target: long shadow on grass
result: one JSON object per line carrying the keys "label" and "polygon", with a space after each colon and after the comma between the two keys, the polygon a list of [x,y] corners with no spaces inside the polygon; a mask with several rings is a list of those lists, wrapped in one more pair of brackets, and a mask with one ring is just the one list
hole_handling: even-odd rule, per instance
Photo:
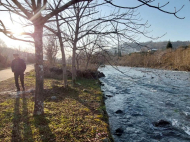
{"label": "long shadow on grass", "polygon": [[20,98],[19,97],[15,99],[14,112],[13,116],[13,120],[11,121],[13,121],[13,125],[12,136],[11,142],[20,142],[21,140],[21,134],[19,126],[20,122],[20,115],[19,110]]}
{"label": "long shadow on grass", "polygon": [[34,141],[32,131],[29,120],[28,110],[27,106],[28,106],[26,97],[24,96],[26,95],[24,92],[23,97],[23,107],[22,105],[23,109],[22,115],[23,123],[23,127],[24,131],[23,134],[24,136],[23,141],[26,142],[33,142]]}
{"label": "long shadow on grass", "polygon": [[[32,142],[34,141],[32,133],[32,130],[29,124],[30,124],[29,121],[28,111],[27,104],[27,100],[24,93],[23,95],[22,93],[23,99],[22,114],[21,116],[19,108],[20,104],[20,98],[18,95],[17,98],[15,100],[14,108],[13,123],[12,138],[11,142],[22,142],[20,141],[28,142]],[[21,128],[20,124],[22,120],[23,124],[23,135],[24,137],[22,141],[21,132]]]}
{"label": "long shadow on grass", "polygon": [[[47,101],[62,101],[66,98],[70,98],[74,99],[86,107],[91,110],[92,113],[97,113],[97,112],[96,108],[93,107],[91,103],[81,99],[79,96],[79,92],[78,91],[74,89],[69,87],[66,89],[62,87],[58,87],[56,86],[51,89],[47,89],[45,90],[46,94],[45,99]],[[57,98],[56,100],[52,100],[51,97],[53,93]]]}
{"label": "long shadow on grass", "polygon": [[[34,115],[34,122],[36,129],[38,129],[40,137],[41,137],[41,141],[44,142],[54,142],[56,141],[56,137],[52,132],[48,124],[49,124],[50,121],[46,118],[46,114],[42,114],[44,115]],[[46,92],[43,93],[46,94]]]}
{"label": "long shadow on grass", "polygon": [[49,126],[48,125],[49,121],[50,120],[46,119],[47,118],[43,115],[39,116],[34,116],[35,126],[39,131],[39,134],[41,138],[42,142],[54,142],[56,141],[56,137],[55,136],[52,132]]}

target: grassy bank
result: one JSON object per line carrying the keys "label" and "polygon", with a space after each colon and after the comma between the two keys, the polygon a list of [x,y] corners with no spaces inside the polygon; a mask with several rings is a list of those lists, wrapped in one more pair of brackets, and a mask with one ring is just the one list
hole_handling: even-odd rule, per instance
{"label": "grassy bank", "polygon": [[148,52],[132,53],[119,58],[117,64],[118,65],[124,66],[139,67],[143,67],[156,68],[173,70],[188,71],[190,71],[190,46],[186,47],[181,47],[174,50],[169,49],[161,51],[152,52]]}
{"label": "grassy bank", "polygon": [[[100,87],[98,80],[90,79],[81,79],[77,80],[77,85],[74,89],[71,85],[71,81],[69,79],[69,85],[68,89],[63,88],[60,80],[52,79],[45,79],[44,83],[45,89],[44,93],[45,99],[44,106],[45,114],[42,116],[33,116],[34,102],[34,97],[32,93],[28,93],[24,94],[18,98],[13,97],[7,93],[3,94],[2,92],[6,91],[15,90],[14,83],[13,78],[5,81],[0,82],[0,107],[1,111],[0,116],[0,141],[5,142],[13,141],[24,142],[71,142],[106,141],[111,141],[109,133],[107,115],[105,111],[105,107],[103,101],[103,96],[101,92]],[[34,88],[34,74],[35,73],[31,72],[26,75],[25,79],[26,89]],[[56,96],[56,99],[52,99],[52,96]]]}

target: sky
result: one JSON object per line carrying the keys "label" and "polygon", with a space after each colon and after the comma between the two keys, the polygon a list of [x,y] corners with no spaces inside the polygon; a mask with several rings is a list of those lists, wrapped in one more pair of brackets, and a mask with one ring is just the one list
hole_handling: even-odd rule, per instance
{"label": "sky", "polygon": [[[170,15],[162,12],[156,9],[151,8],[147,6],[143,6],[139,8],[138,7],[138,11],[141,15],[144,21],[148,20],[148,23],[152,26],[148,29],[153,32],[149,33],[155,37],[160,36],[161,36],[166,33],[166,35],[161,38],[155,41],[169,41],[167,40],[176,41],[178,40],[183,41],[190,41],[190,1],[188,0],[155,0],[155,5],[158,5],[159,1],[161,6],[169,1],[170,3],[162,9],[173,12],[174,11],[175,11],[174,7],[176,7],[176,9],[180,9],[184,4],[184,6],[182,10],[178,12],[177,16],[181,17],[181,18],[185,17],[185,19],[179,19],[174,16],[175,15]],[[130,6],[134,6],[140,4],[135,0],[115,0],[117,4],[124,6],[125,5]],[[144,37],[141,37],[140,42],[149,41],[151,40]]]}
{"label": "sky", "polygon": [[[183,10],[179,11],[177,15],[182,18],[183,17],[185,17],[185,19],[179,19],[172,15],[167,14],[155,9],[145,6],[138,8],[138,11],[143,19],[144,22],[148,20],[148,23],[152,26],[148,29],[150,32],[149,36],[157,37],[166,34],[166,35],[154,41],[169,41],[167,40],[174,41],[178,41],[176,40],[183,41],[190,41],[190,1],[188,0],[155,0],[155,2],[156,6],[160,1],[160,5],[164,4],[169,1],[170,3],[162,9],[169,11],[175,11],[174,7],[176,7],[176,9],[180,9],[184,4]],[[22,48],[29,51],[29,50],[34,51],[34,49],[31,45],[31,44],[26,43],[12,40],[8,38],[1,33],[0,34],[0,39],[4,40],[8,47],[17,48],[20,46]],[[113,0],[114,3],[118,5],[125,6],[135,6],[139,4],[140,3],[136,1],[138,0]],[[12,25],[12,22],[8,19],[10,19],[8,14],[4,12],[0,17],[0,20],[5,21],[6,25]],[[141,36],[139,40],[140,42],[144,42],[152,40],[151,39]]]}

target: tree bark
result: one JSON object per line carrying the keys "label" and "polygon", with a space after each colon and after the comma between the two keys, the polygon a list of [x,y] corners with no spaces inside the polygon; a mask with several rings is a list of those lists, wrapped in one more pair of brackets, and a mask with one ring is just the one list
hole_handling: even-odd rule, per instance
{"label": "tree bark", "polygon": [[35,67],[36,76],[36,80],[35,89],[36,87],[35,94],[35,100],[34,111],[34,115],[39,115],[44,114],[44,105],[43,88],[44,78],[43,61],[43,43],[42,39],[43,33],[43,24],[38,24],[40,25],[34,25],[34,29],[35,29],[34,33],[35,49],[35,58],[36,62]]}

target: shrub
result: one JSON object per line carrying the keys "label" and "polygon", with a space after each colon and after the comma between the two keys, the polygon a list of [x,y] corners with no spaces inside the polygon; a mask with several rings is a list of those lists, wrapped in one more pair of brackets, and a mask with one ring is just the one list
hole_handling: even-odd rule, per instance
{"label": "shrub", "polygon": [[0,56],[0,68],[5,68],[10,66],[11,64],[11,63],[8,59],[8,57],[4,55],[4,57],[1,53]]}
{"label": "shrub", "polygon": [[166,46],[166,49],[171,49],[172,47],[172,45],[170,41],[169,40]]}

